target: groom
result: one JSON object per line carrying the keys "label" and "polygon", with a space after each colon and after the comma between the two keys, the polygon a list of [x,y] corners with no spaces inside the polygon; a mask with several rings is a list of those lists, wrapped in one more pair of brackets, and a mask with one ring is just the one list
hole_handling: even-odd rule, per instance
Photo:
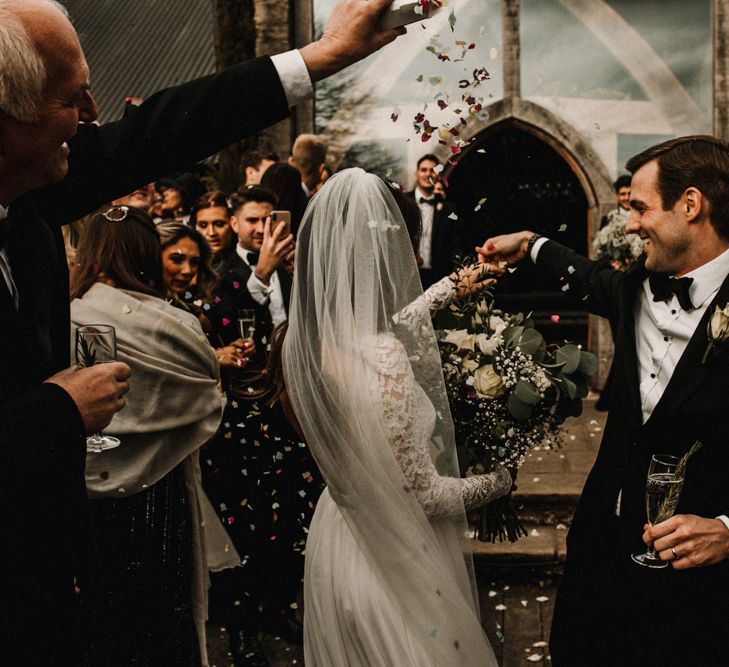
{"label": "groom", "polygon": [[[526,257],[562,277],[570,293],[591,312],[612,319],[617,325],[613,391],[608,419],[598,457],[589,476],[570,530],[564,576],[556,601],[551,639],[552,660],[556,667],[576,665],[652,665],[727,664],[725,643],[729,627],[729,480],[729,342],[713,341],[706,329],[718,308],[724,309],[729,299],[729,144],[709,136],[689,136],[659,144],[632,158],[626,165],[632,176],[630,211],[626,229],[646,240],[645,255],[626,273],[607,269],[563,246],[527,231],[488,239],[478,251],[484,260],[517,263]],[[648,528],[644,501],[646,473],[652,454],[684,455],[696,439],[704,444],[687,465],[683,490],[674,517]],[[650,569],[631,562],[630,553],[644,551],[651,542],[668,568]]]}

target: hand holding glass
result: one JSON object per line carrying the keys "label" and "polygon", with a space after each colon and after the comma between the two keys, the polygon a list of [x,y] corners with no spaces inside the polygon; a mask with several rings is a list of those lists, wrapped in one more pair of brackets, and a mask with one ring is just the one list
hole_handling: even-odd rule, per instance
{"label": "hand holding glass", "polygon": [[[681,492],[684,479],[683,470],[679,465],[680,459],[674,456],[666,455],[653,455],[648,470],[646,489],[646,503],[648,523],[652,526],[670,518],[675,511]],[[669,563],[660,559],[652,544],[645,553],[632,554],[631,557],[634,562],[650,568],[662,568],[667,567]]]}
{"label": "hand holding glass", "polygon": [[[76,328],[75,347],[75,355],[77,364],[82,367],[89,367],[97,364],[110,362],[116,360],[116,339],[114,327],[109,325],[90,325]],[[99,432],[87,437],[87,451],[97,453],[116,447],[120,444],[120,440],[112,436],[103,435]]]}

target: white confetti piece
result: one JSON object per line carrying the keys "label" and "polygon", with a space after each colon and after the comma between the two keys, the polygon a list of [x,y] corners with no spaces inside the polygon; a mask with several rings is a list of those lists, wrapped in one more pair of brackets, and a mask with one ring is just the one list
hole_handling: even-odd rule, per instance
{"label": "white confetti piece", "polygon": [[488,593],[488,597],[491,598],[495,597],[497,594],[498,593],[494,590],[490,590]]}
{"label": "white confetti piece", "polygon": [[534,648],[546,648],[548,645],[548,643],[544,641],[537,641],[532,644],[533,649]]}
{"label": "white confetti piece", "polygon": [[494,607],[495,610],[500,611],[504,611],[507,609],[506,605],[502,604],[499,604]]}
{"label": "white confetti piece", "polygon": [[565,531],[567,530],[567,526],[566,525],[562,523],[558,523],[556,526],[556,530],[561,531]]}
{"label": "white confetti piece", "polygon": [[570,266],[572,265],[568,266],[568,273],[570,274],[574,274],[575,272],[575,270],[574,266]]}
{"label": "white confetti piece", "polygon": [[549,600],[550,599],[546,596],[540,596],[536,598],[536,601],[540,603],[543,603]]}
{"label": "white confetti piece", "polygon": [[570,287],[569,284],[569,282],[562,287],[562,291],[564,292],[568,291]]}
{"label": "white confetti piece", "polygon": [[528,605],[528,601],[526,600],[521,600],[520,602],[523,607],[527,607]]}
{"label": "white confetti piece", "polygon": [[567,226],[566,224],[562,224],[558,229],[559,232],[563,232],[567,230]]}
{"label": "white confetti piece", "polygon": [[534,477],[533,480],[534,483],[536,483],[540,481],[540,477]]}
{"label": "white confetti piece", "polygon": [[458,220],[458,216],[455,212],[451,212],[453,213],[449,214],[448,219],[455,220],[453,221]]}
{"label": "white confetti piece", "polygon": [[499,51],[496,47],[492,47],[489,52],[489,57],[492,61],[493,60],[497,59],[499,56]]}
{"label": "white confetti piece", "polygon": [[533,528],[530,533],[530,536],[534,537],[538,537],[540,534],[539,530],[535,528]]}
{"label": "white confetti piece", "polygon": [[545,657],[541,654],[536,653],[529,655],[526,659],[528,661],[536,663],[537,662],[541,662],[544,658]]}

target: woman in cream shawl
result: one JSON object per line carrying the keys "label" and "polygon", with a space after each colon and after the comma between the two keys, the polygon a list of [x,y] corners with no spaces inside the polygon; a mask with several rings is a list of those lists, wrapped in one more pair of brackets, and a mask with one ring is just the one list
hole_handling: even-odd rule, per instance
{"label": "woman in cream shawl", "polygon": [[103,323],[116,327],[118,358],[132,367],[133,383],[125,408],[116,415],[105,431],[121,440],[119,448],[87,454],[86,479],[93,519],[97,565],[94,581],[86,595],[89,662],[93,664],[176,665],[207,665],[204,626],[207,604],[207,571],[236,566],[240,561],[201,488],[198,449],[217,431],[222,409],[218,364],[196,317],[163,300],[159,238],[153,223],[142,210],[120,205],[94,217],[81,233],[72,281],[72,327]]}

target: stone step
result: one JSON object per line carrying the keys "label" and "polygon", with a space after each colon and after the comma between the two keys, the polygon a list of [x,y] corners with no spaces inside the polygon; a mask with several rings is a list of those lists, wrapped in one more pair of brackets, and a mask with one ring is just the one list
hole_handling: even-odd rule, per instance
{"label": "stone step", "polygon": [[539,566],[554,566],[563,562],[566,555],[566,544],[567,526],[559,523],[555,526],[532,523],[524,523],[529,534],[513,543],[507,541],[491,543],[472,539],[473,557],[477,569],[486,565],[490,567],[521,565],[534,567]]}

